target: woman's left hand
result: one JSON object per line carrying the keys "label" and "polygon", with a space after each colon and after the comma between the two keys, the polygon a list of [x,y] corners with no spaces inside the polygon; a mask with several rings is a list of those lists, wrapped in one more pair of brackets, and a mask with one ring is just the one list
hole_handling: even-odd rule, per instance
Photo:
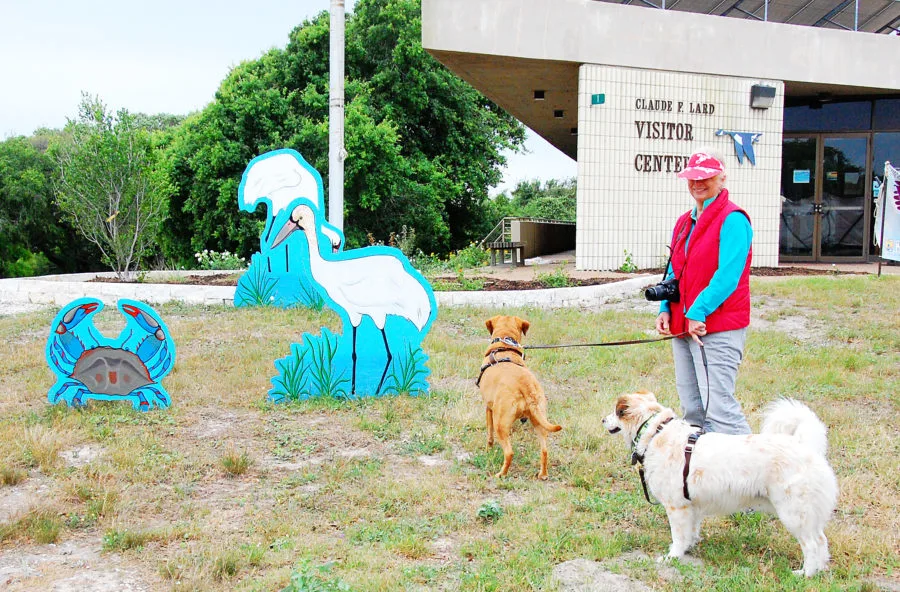
{"label": "woman's left hand", "polygon": [[707,334],[706,326],[705,322],[692,320],[693,319],[687,319],[688,323],[688,332],[696,343],[701,346],[704,344],[702,342],[699,337]]}

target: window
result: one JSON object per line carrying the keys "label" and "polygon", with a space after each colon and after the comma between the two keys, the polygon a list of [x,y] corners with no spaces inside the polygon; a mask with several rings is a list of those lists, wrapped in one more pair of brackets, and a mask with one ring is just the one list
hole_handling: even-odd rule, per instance
{"label": "window", "polygon": [[[871,129],[872,107],[872,101],[838,102],[821,102],[816,99],[811,99],[811,104],[791,106],[784,109],[784,132],[813,131],[866,131]],[[900,119],[900,112],[896,115]]]}
{"label": "window", "polygon": [[900,99],[883,99],[875,101],[874,120],[874,130],[900,130]]}

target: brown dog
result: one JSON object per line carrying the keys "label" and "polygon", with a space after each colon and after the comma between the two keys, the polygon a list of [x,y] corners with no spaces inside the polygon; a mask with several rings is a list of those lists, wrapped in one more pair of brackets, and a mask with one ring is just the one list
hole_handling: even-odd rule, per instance
{"label": "brown dog", "polygon": [[497,477],[506,476],[513,456],[510,434],[515,421],[524,418],[530,420],[540,442],[541,450],[540,470],[536,478],[547,479],[548,456],[546,435],[561,430],[562,426],[551,424],[547,419],[547,400],[542,388],[533,374],[525,365],[522,339],[530,326],[529,322],[514,316],[498,315],[484,322],[493,339],[485,353],[478,384],[486,407],[486,419],[488,435],[487,448],[493,447],[495,432],[504,453],[504,463]]}

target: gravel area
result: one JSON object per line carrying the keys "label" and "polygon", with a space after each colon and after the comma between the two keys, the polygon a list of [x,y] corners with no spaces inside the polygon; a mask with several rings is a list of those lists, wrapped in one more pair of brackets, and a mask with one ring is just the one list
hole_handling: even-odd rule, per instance
{"label": "gravel area", "polygon": [[37,311],[51,305],[45,304],[41,304],[21,302],[0,301],[0,317]]}

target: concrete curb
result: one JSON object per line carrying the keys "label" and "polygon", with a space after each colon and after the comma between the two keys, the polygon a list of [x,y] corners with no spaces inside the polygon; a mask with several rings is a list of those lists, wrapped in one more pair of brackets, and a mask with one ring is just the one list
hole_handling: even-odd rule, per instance
{"label": "concrete curb", "polygon": [[[108,305],[113,305],[119,298],[128,298],[154,304],[176,301],[192,304],[233,306],[235,286],[207,286],[172,284],[91,282],[87,280],[112,273],[90,273],[61,276],[45,276],[34,278],[13,278],[0,280],[0,303],[6,302],[42,305],[64,305],[77,298],[88,297],[98,298]],[[621,281],[592,286],[531,290],[434,292],[439,307],[475,306],[495,308],[532,307],[540,308],[597,307],[609,301],[632,296],[643,287],[652,283],[652,275],[641,275]],[[209,275],[223,272],[206,272]],[[192,275],[204,274],[191,271]]]}

